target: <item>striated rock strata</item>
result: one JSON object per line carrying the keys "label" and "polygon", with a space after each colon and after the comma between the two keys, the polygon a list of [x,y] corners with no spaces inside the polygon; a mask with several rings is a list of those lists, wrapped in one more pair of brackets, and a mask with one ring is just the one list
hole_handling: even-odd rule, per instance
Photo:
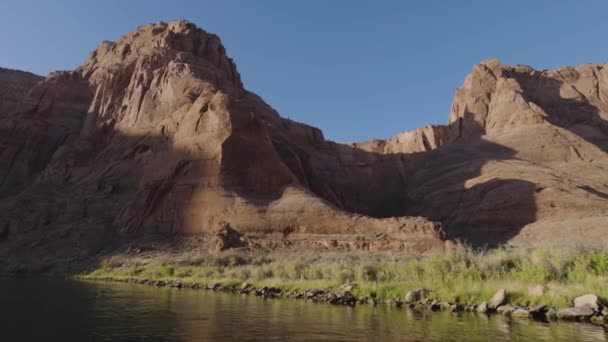
{"label": "striated rock strata", "polygon": [[456,93],[447,126],[429,126],[384,140],[342,144],[325,140],[319,129],[282,118],[262,99],[244,88],[237,69],[218,38],[185,21],[144,25],[115,42],[103,42],[77,70],[53,73],[44,78],[0,68],[0,258],[16,257],[24,250],[31,259],[51,253],[58,257],[90,256],[126,237],[160,234],[167,236],[211,237],[196,247],[212,249],[219,227],[228,226],[242,248],[272,248],[295,247],[348,250],[373,250],[390,249],[419,254],[443,250],[453,238],[480,244],[522,243],[577,238],[605,239],[608,223],[608,182],[604,181],[608,163],[608,75],[601,64],[539,72],[527,66],[504,67],[495,59],[477,65]]}
{"label": "striated rock strata", "polygon": [[[326,141],[318,129],[283,119],[259,97],[243,88],[238,71],[218,38],[185,21],[142,26],[115,42],[104,42],[74,71],[53,73],[32,87],[16,109],[3,115],[0,121],[0,210],[0,226],[3,230],[0,256],[16,255],[15,251],[27,250],[32,259],[49,252],[66,257],[93,255],[120,237],[150,234],[214,236],[218,224],[225,222],[251,241],[250,246],[277,247],[295,244],[308,247],[360,249],[392,249],[419,254],[443,249],[445,237],[440,224],[421,217],[374,218],[363,214],[374,211],[370,203],[381,194],[367,195],[367,187],[352,186],[345,178],[366,178],[371,170],[360,163],[374,164],[386,158],[347,146]],[[391,177],[399,177],[398,172],[380,165],[370,167],[389,176],[383,185],[389,185]],[[361,203],[353,195],[369,196]]]}
{"label": "striated rock strata", "polygon": [[560,241],[572,243],[583,240],[605,240],[605,234],[608,230],[608,183],[604,180],[608,166],[608,73],[603,65],[585,65],[546,71],[537,71],[527,66],[504,67],[498,60],[489,60],[476,65],[456,93],[447,130],[446,145],[429,153],[414,157],[410,166],[408,190],[411,204],[405,212],[411,215],[420,215],[443,222],[449,235],[483,243],[536,243],[544,241]]}

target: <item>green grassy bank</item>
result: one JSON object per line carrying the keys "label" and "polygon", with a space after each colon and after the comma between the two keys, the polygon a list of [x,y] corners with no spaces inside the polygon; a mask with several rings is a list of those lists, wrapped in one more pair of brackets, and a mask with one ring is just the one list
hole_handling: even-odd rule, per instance
{"label": "green grassy bank", "polygon": [[[380,299],[403,298],[408,291],[418,288],[425,288],[431,290],[430,298],[462,304],[475,304],[489,299],[500,288],[507,289],[510,304],[526,306],[544,304],[561,307],[569,306],[576,296],[593,293],[603,298],[608,297],[608,250],[588,248],[549,248],[508,250],[502,249],[487,251],[459,250],[440,255],[418,258],[380,253],[361,253],[277,252],[266,254],[250,252],[227,251],[217,255],[190,254],[172,257],[112,256],[105,259],[98,268],[78,276],[87,279],[108,278],[118,280],[134,279],[163,280],[168,281],[179,280],[183,283],[237,285],[246,282],[257,288],[265,286],[278,288],[282,290],[300,290],[320,289],[339,292],[341,284],[356,283],[352,292],[357,297],[366,296]],[[544,290],[540,293],[530,290],[543,284]]]}

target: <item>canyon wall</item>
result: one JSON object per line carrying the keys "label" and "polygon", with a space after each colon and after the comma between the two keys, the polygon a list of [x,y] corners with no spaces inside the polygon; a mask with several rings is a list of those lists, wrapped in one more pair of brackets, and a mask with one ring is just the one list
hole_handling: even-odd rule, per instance
{"label": "canyon wall", "polygon": [[283,118],[274,109],[244,87],[235,63],[229,58],[219,38],[184,20],[144,25],[115,42],[103,42],[77,70],[51,73],[47,78],[0,68],[0,256],[10,257],[27,250],[32,258],[52,252],[56,257],[92,256],[120,237],[153,234],[165,236],[210,236],[227,223],[249,239],[253,247],[272,248],[296,245],[326,249],[395,250],[419,255],[444,250],[460,240],[478,245],[522,244],[576,238],[605,239],[608,223],[608,182],[604,181],[608,163],[608,74],[600,64],[540,72],[526,66],[507,67],[492,59],[475,66],[462,87],[457,90],[447,126],[428,126],[384,140],[342,144],[326,140],[319,129]]}

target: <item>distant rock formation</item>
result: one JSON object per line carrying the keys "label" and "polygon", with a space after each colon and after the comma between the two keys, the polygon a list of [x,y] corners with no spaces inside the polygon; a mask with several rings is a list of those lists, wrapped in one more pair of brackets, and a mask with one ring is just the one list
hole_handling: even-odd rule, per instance
{"label": "distant rock formation", "polygon": [[456,94],[447,126],[429,126],[384,140],[355,143],[337,143],[325,140],[319,129],[282,118],[262,99],[244,88],[237,69],[217,37],[184,20],[142,26],[115,42],[103,42],[76,71],[51,73],[45,80],[31,74],[0,69],[0,233],[0,257],[16,257],[24,250],[31,259],[50,253],[57,257],[89,256],[125,237],[150,234],[206,236],[217,240],[216,226],[225,224],[246,237],[248,248],[314,248],[344,250],[397,250],[420,255],[454,246],[449,240],[459,239],[478,244],[515,244],[578,237],[605,239],[608,226],[608,183],[604,174],[608,167],[608,75],[600,64],[540,72],[524,66],[507,67],[492,59],[476,66]]}
{"label": "distant rock formation", "polygon": [[433,150],[440,146],[445,144],[447,130],[447,126],[433,125],[427,125],[425,127],[411,131],[402,132],[394,136],[387,140],[374,139],[369,141],[350,144],[354,147],[373,153],[387,154],[406,153],[424,152]]}

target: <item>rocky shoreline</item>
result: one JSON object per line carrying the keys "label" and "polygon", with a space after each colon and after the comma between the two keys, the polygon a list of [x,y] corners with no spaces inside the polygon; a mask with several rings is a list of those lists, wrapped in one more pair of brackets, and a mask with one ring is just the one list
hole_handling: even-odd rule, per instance
{"label": "rocky shoreline", "polygon": [[588,294],[575,298],[572,307],[560,308],[541,304],[527,307],[523,306],[513,305],[508,302],[508,292],[504,289],[498,290],[494,296],[485,302],[474,304],[468,304],[454,303],[428,298],[433,291],[421,288],[407,292],[403,298],[378,298],[367,296],[357,297],[351,293],[357,284],[343,284],[338,292],[319,289],[313,289],[298,291],[288,291],[275,287],[266,287],[257,288],[246,282],[239,285],[223,285],[219,283],[212,283],[206,284],[185,282],[178,280],[169,281],[131,278],[123,279],[108,277],[97,277],[77,276],[72,279],[84,280],[122,282],[138,284],[156,287],[163,287],[196,289],[247,295],[254,295],[265,299],[286,298],[305,300],[311,302],[350,306],[363,305],[384,305],[396,308],[408,308],[418,311],[441,311],[457,313],[465,312],[482,315],[497,314],[519,319],[530,319],[544,322],[559,320],[587,322],[603,325],[608,324],[608,305],[599,297],[593,294]]}

